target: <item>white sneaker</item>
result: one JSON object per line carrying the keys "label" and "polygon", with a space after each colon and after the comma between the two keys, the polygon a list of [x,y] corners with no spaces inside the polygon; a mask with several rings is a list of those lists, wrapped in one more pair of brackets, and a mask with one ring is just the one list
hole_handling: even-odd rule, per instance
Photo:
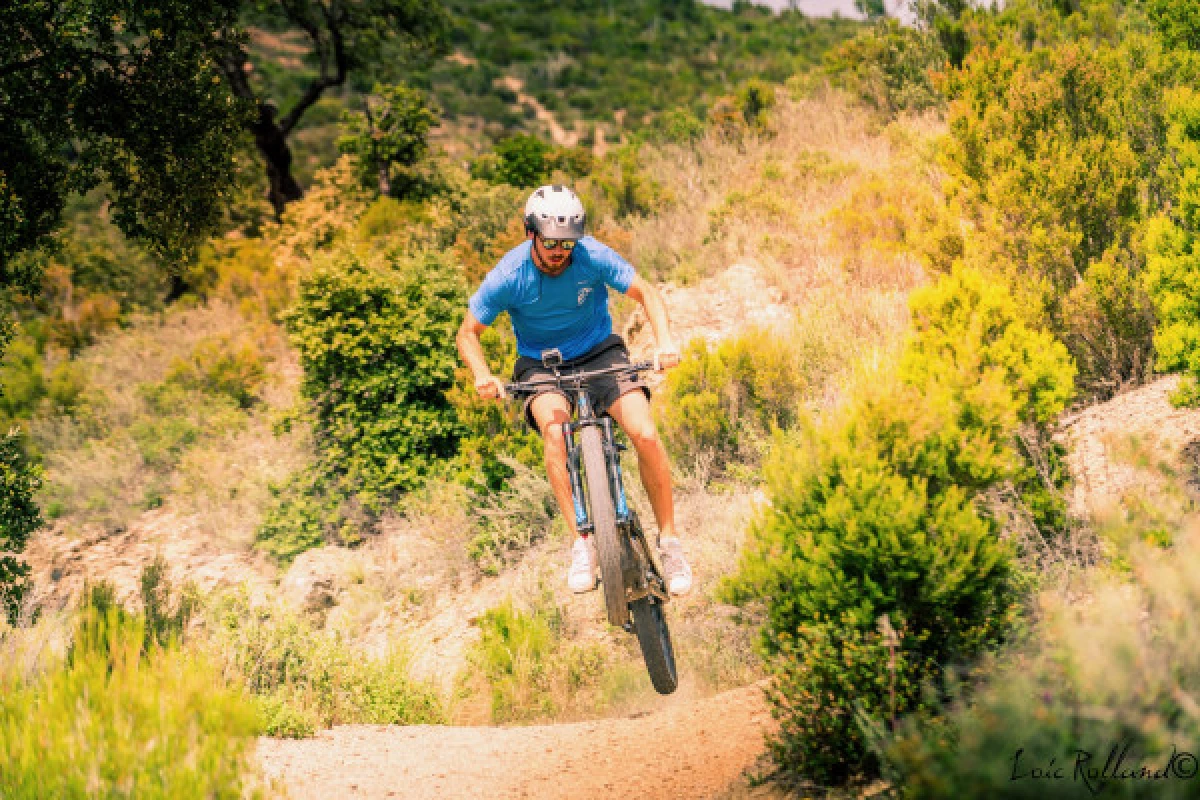
{"label": "white sneaker", "polygon": [[581,593],[595,590],[599,582],[598,567],[598,560],[594,545],[589,537],[577,537],[572,550],[572,561],[568,574],[568,588],[575,593]]}
{"label": "white sneaker", "polygon": [[682,595],[687,593],[691,590],[693,581],[691,568],[684,555],[681,541],[676,537],[659,539],[660,558],[668,588],[671,595]]}

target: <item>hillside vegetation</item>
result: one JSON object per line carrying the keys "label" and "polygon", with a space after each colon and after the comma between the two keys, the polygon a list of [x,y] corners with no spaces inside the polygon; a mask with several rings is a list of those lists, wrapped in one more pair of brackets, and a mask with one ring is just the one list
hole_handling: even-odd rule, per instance
{"label": "hillside vegetation", "polygon": [[[767,677],[775,780],[794,790],[853,793],[868,783],[899,796],[1044,795],[1045,785],[1006,778],[1017,747],[1044,761],[1124,737],[1149,764],[1191,733],[1191,662],[1167,657],[1190,647],[1189,580],[1170,564],[1191,549],[1190,468],[1127,443],[1118,449],[1165,489],[1155,500],[1132,493],[1093,519],[1070,507],[1061,419],[1169,370],[1183,372],[1173,401],[1185,408],[1200,396],[1194,289],[1200,25],[1188,4],[1156,0],[1143,7],[1016,0],[995,11],[948,2],[921,5],[918,25],[819,23],[737,5],[731,14],[687,3],[612,3],[600,12],[504,3],[452,3],[454,54],[411,79],[433,93],[382,82],[321,101],[329,116],[309,129],[310,186],[275,220],[250,193],[229,205],[223,229],[166,277],[157,255],[117,233],[101,189],[76,196],[53,246],[22,254],[0,410],[17,429],[4,450],[0,576],[11,613],[1,634],[0,771],[17,797],[57,787],[41,769],[30,709],[42,709],[72,748],[112,734],[128,749],[159,740],[159,724],[191,732],[174,763],[214,765],[203,777],[182,767],[165,792],[228,796],[262,788],[244,754],[254,733],[305,737],[330,724],[575,720],[656,705],[631,638],[605,628],[595,598],[569,596],[560,573],[569,542],[541,470],[541,442],[521,425],[517,407],[481,401],[452,344],[466,298],[499,257],[523,238],[518,211],[532,185],[570,181],[586,200],[592,232],[630,258],[642,274],[704,304],[735,267],[756,278],[753,298],[784,308],[765,324],[679,325],[687,357],[656,389],[655,414],[676,470],[678,507],[698,580],[694,594],[671,605],[686,692],[704,695]],[[145,559],[140,579],[108,584],[77,553],[103,541],[126,541],[164,523],[209,561]],[[606,150],[546,139],[518,90],[549,111],[561,130],[620,129]],[[286,32],[258,30],[258,55],[268,80],[285,80]],[[517,354],[504,320],[483,339],[493,371],[506,375]],[[33,585],[16,558],[42,519]],[[227,725],[194,706],[201,687],[213,687]],[[142,773],[95,762],[117,786],[141,786]],[[96,728],[59,725],[66,707],[85,707]],[[617,326],[637,329],[632,303],[615,296]],[[438,137],[456,137],[465,162],[439,151]],[[1103,634],[1103,611],[1130,622],[1119,633]],[[163,710],[152,726],[128,692]],[[639,480],[630,474],[631,502],[646,511]],[[219,560],[247,566],[213,577]]]}

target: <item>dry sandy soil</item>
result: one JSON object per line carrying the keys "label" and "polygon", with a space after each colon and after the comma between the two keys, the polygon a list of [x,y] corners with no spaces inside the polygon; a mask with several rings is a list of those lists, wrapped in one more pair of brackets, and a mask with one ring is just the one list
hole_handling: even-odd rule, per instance
{"label": "dry sandy soil", "polygon": [[759,686],[749,686],[699,701],[686,701],[644,717],[531,727],[344,726],[299,741],[262,739],[258,750],[266,774],[283,782],[291,798],[494,798],[571,799],[639,797],[644,799],[773,797],[772,788],[751,788],[745,774],[754,769],[763,751],[763,733],[771,723]]}

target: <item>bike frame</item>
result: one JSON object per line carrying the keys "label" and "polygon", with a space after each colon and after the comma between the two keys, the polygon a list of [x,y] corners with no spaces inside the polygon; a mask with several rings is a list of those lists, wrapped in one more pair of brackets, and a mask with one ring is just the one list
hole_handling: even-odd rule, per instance
{"label": "bike frame", "polygon": [[[596,417],[590,395],[585,385],[586,381],[598,376],[651,370],[654,362],[640,362],[593,371],[562,374],[560,364],[546,363],[555,377],[508,385],[507,389],[514,393],[532,393],[543,386],[554,386],[565,393],[569,391],[575,397],[576,419],[562,425],[567,451],[567,465],[577,529],[582,534],[594,534],[594,526],[583,485],[581,467],[581,447],[577,441],[576,433],[587,427],[599,427],[602,433],[609,489],[613,499],[618,528],[624,532],[626,540],[644,538],[639,521],[628,504],[621,471],[620,452],[627,448],[615,440],[612,420],[608,415]],[[628,571],[636,565],[628,563],[626,584],[631,602],[652,593],[665,603],[669,598],[668,593],[646,581],[645,576]],[[645,550],[649,559],[651,550],[647,543]]]}

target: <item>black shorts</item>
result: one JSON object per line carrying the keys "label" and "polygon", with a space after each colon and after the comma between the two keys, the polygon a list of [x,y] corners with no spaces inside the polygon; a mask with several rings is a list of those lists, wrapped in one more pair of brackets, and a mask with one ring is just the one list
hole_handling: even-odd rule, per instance
{"label": "black shorts", "polygon": [[[610,406],[620,397],[628,392],[641,389],[649,400],[650,390],[638,373],[626,373],[601,376],[586,381],[586,385],[593,403],[594,413],[598,416],[605,414]],[[583,356],[564,362],[559,371],[590,371],[631,363],[626,345],[620,335],[612,334]],[[544,367],[539,360],[520,355],[514,366],[513,379],[516,383],[547,377],[553,377],[553,371]],[[541,394],[552,393],[565,397],[574,413],[574,399],[554,386],[545,386],[525,399],[524,414],[526,421],[533,430],[539,430],[531,412],[532,401]]]}

